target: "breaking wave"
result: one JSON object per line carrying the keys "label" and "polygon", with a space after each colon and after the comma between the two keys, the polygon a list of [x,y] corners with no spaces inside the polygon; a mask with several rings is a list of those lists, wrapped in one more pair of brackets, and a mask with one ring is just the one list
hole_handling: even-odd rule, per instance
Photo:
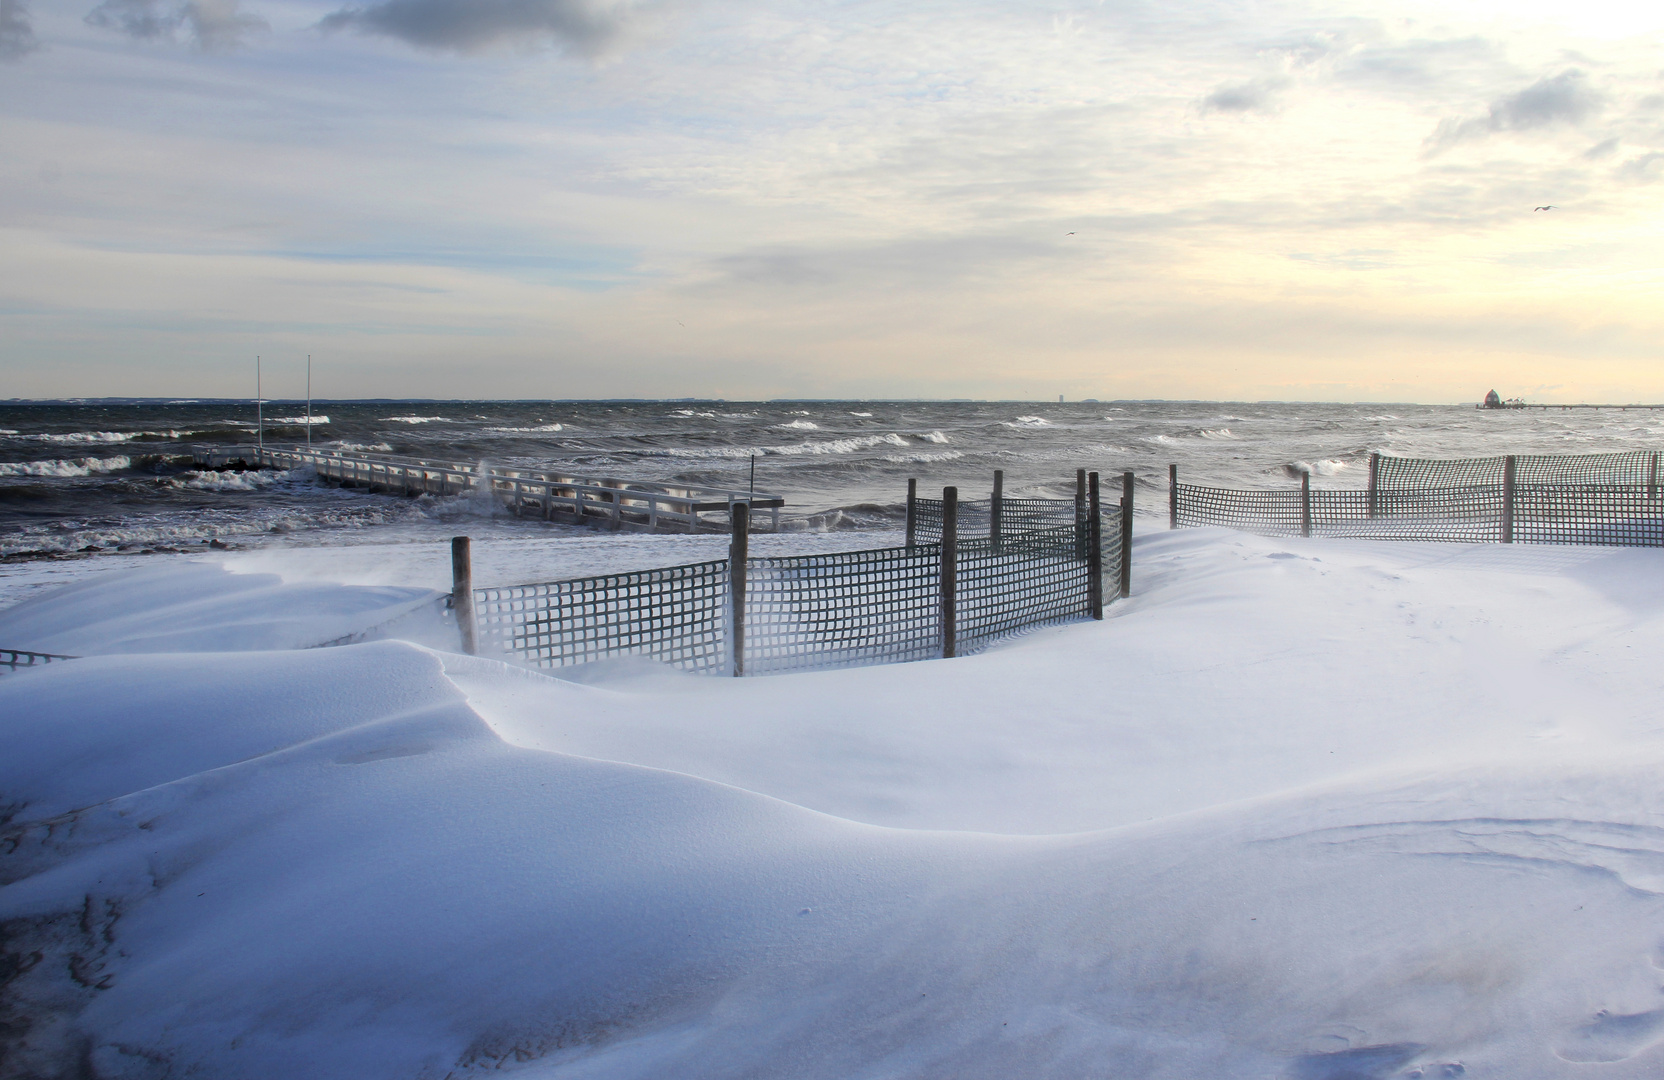
{"label": "breaking wave", "polygon": [[88,445],[120,443],[142,438],[167,439],[176,439],[182,437],[183,432],[171,431],[150,431],[116,432],[107,431],[33,434],[20,437],[28,440],[59,445]]}
{"label": "breaking wave", "polygon": [[116,472],[131,468],[132,458],[123,454],[107,458],[86,458],[71,460],[55,460],[0,464],[0,477],[35,477],[72,478]]}

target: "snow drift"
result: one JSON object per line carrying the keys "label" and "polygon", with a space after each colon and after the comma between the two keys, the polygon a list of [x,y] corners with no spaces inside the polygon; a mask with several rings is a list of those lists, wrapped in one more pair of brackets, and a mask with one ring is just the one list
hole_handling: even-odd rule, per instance
{"label": "snow drift", "polygon": [[327,650],[109,655],[0,678],[1,798],[7,1076],[464,1077],[499,1069],[530,1077],[1212,1077],[1657,1076],[1664,1060],[1664,823],[1659,812],[1656,654],[1664,596],[1657,553],[1275,541],[1199,532],[1140,538],[1138,595],[1103,624],[1053,628],[968,660],[747,680],[700,679],[621,663],[567,682],[392,640]]}

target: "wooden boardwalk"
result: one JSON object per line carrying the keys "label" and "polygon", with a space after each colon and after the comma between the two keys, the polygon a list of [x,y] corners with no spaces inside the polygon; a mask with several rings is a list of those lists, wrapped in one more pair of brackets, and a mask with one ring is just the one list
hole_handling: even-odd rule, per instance
{"label": "wooden boardwalk", "polygon": [[519,517],[624,530],[683,533],[728,531],[733,504],[749,503],[754,518],[757,510],[770,510],[772,527],[777,532],[783,497],[774,494],[574,476],[562,473],[298,447],[225,446],[200,448],[193,453],[194,464],[208,469],[239,465],[288,469],[310,466],[320,475],[347,485],[413,494],[458,495],[488,490]]}

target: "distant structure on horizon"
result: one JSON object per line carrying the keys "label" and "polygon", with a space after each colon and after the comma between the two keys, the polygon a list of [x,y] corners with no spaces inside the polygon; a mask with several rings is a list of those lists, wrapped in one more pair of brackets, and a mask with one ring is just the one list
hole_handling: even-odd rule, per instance
{"label": "distant structure on horizon", "polygon": [[1502,399],[1496,390],[1492,389],[1486,395],[1482,403],[1475,407],[1483,409],[1523,409],[1527,407],[1523,399],[1515,398],[1506,400]]}
{"label": "distant structure on horizon", "polygon": [[1558,409],[1563,411],[1578,410],[1594,410],[1613,409],[1623,411],[1631,409],[1657,410],[1664,409],[1664,404],[1601,404],[1579,403],[1549,404],[1528,404],[1522,398],[1502,399],[1495,389],[1489,391],[1482,402],[1475,409],[1494,410],[1524,410],[1528,409],[1547,410]]}

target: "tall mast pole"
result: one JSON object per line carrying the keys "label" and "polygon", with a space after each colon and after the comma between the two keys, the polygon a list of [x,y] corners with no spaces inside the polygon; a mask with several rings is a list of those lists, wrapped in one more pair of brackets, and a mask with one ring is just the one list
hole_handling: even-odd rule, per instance
{"label": "tall mast pole", "polygon": [[308,450],[312,446],[311,431],[312,401],[310,383],[311,357],[308,353],[307,364],[307,398],[306,421],[306,435]]}
{"label": "tall mast pole", "polygon": [[261,385],[260,358],[257,354],[257,445],[263,452],[263,401]]}

